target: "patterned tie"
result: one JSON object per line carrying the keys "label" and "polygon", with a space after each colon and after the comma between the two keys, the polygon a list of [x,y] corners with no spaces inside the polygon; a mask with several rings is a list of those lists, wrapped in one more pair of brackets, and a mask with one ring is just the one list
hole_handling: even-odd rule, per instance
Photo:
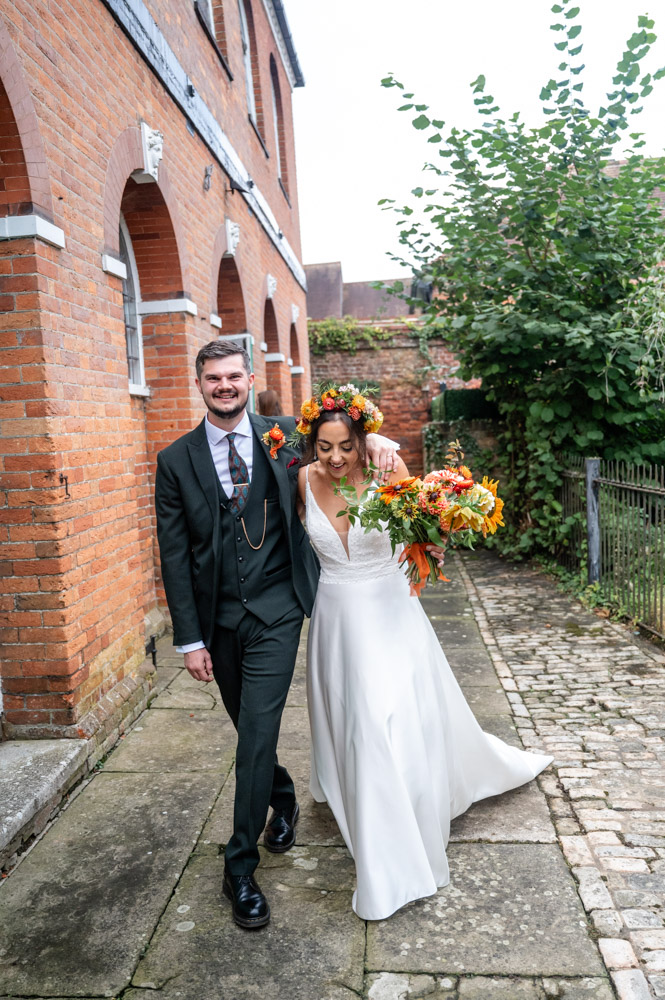
{"label": "patterned tie", "polygon": [[235,447],[236,432],[232,432],[227,435],[229,446],[228,460],[231,479],[234,485],[233,493],[228,506],[230,511],[237,514],[246,504],[249,491],[249,476],[247,466]]}

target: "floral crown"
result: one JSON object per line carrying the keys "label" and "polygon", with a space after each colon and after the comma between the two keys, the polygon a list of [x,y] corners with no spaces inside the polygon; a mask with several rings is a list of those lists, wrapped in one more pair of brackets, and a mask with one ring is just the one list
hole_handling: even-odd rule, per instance
{"label": "floral crown", "polygon": [[314,395],[301,405],[301,415],[294,434],[294,443],[300,444],[311,432],[313,423],[326,411],[346,411],[353,421],[359,421],[365,433],[377,432],[383,424],[383,415],[378,408],[368,397],[378,391],[372,387],[364,386],[360,389],[351,384],[337,385],[333,382],[324,382],[314,385]]}

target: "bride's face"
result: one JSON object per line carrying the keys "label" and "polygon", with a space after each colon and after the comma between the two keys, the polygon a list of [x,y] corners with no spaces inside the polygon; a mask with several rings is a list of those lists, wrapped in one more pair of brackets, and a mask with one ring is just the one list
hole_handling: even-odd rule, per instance
{"label": "bride's face", "polygon": [[336,480],[348,477],[360,466],[360,456],[345,422],[341,420],[324,422],[320,427],[316,439],[316,453],[323,470]]}

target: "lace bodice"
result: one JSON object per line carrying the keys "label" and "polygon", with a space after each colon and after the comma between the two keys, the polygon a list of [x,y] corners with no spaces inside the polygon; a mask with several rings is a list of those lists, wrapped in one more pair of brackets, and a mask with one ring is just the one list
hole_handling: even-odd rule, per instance
{"label": "lace bodice", "polygon": [[359,523],[350,526],[347,538],[348,556],[342,539],[316,501],[311,488],[307,468],[306,473],[306,528],[312,545],[315,550],[321,565],[320,582],[325,583],[356,583],[363,580],[369,580],[404,572],[398,564],[399,551],[393,557],[388,533],[371,530],[367,534]]}

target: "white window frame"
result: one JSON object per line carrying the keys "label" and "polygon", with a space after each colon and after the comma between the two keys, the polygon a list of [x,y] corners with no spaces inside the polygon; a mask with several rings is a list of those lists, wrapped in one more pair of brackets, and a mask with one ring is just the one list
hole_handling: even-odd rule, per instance
{"label": "white window frame", "polygon": [[251,119],[256,125],[256,106],[252,65],[252,60],[251,43],[245,7],[244,0],[238,0],[240,15],[241,35],[247,95],[247,101],[248,111]]}
{"label": "white window frame", "polygon": [[[137,356],[140,379],[140,383],[134,383],[128,378],[129,394],[137,396],[147,396],[151,393],[145,381],[145,374],[142,335],[142,324],[140,312],[141,297],[139,277],[130,234],[124,218],[121,214],[120,219],[120,228],[127,251],[127,258],[128,268],[135,294],[135,315],[137,346]],[[123,321],[125,319],[123,307]]]}
{"label": "white window frame", "polygon": [[[217,339],[224,342],[229,342],[238,344],[246,350],[250,359],[250,367],[253,371],[253,353],[254,337],[247,331],[235,334],[219,335]],[[250,391],[247,409],[254,414],[255,411],[255,392],[253,387]]]}
{"label": "white window frame", "polygon": [[271,67],[270,77],[272,100],[273,118],[275,142],[276,165],[278,178],[282,179],[282,165],[280,147],[279,124],[279,120],[277,100],[277,96],[275,88],[275,77],[276,67]]}

